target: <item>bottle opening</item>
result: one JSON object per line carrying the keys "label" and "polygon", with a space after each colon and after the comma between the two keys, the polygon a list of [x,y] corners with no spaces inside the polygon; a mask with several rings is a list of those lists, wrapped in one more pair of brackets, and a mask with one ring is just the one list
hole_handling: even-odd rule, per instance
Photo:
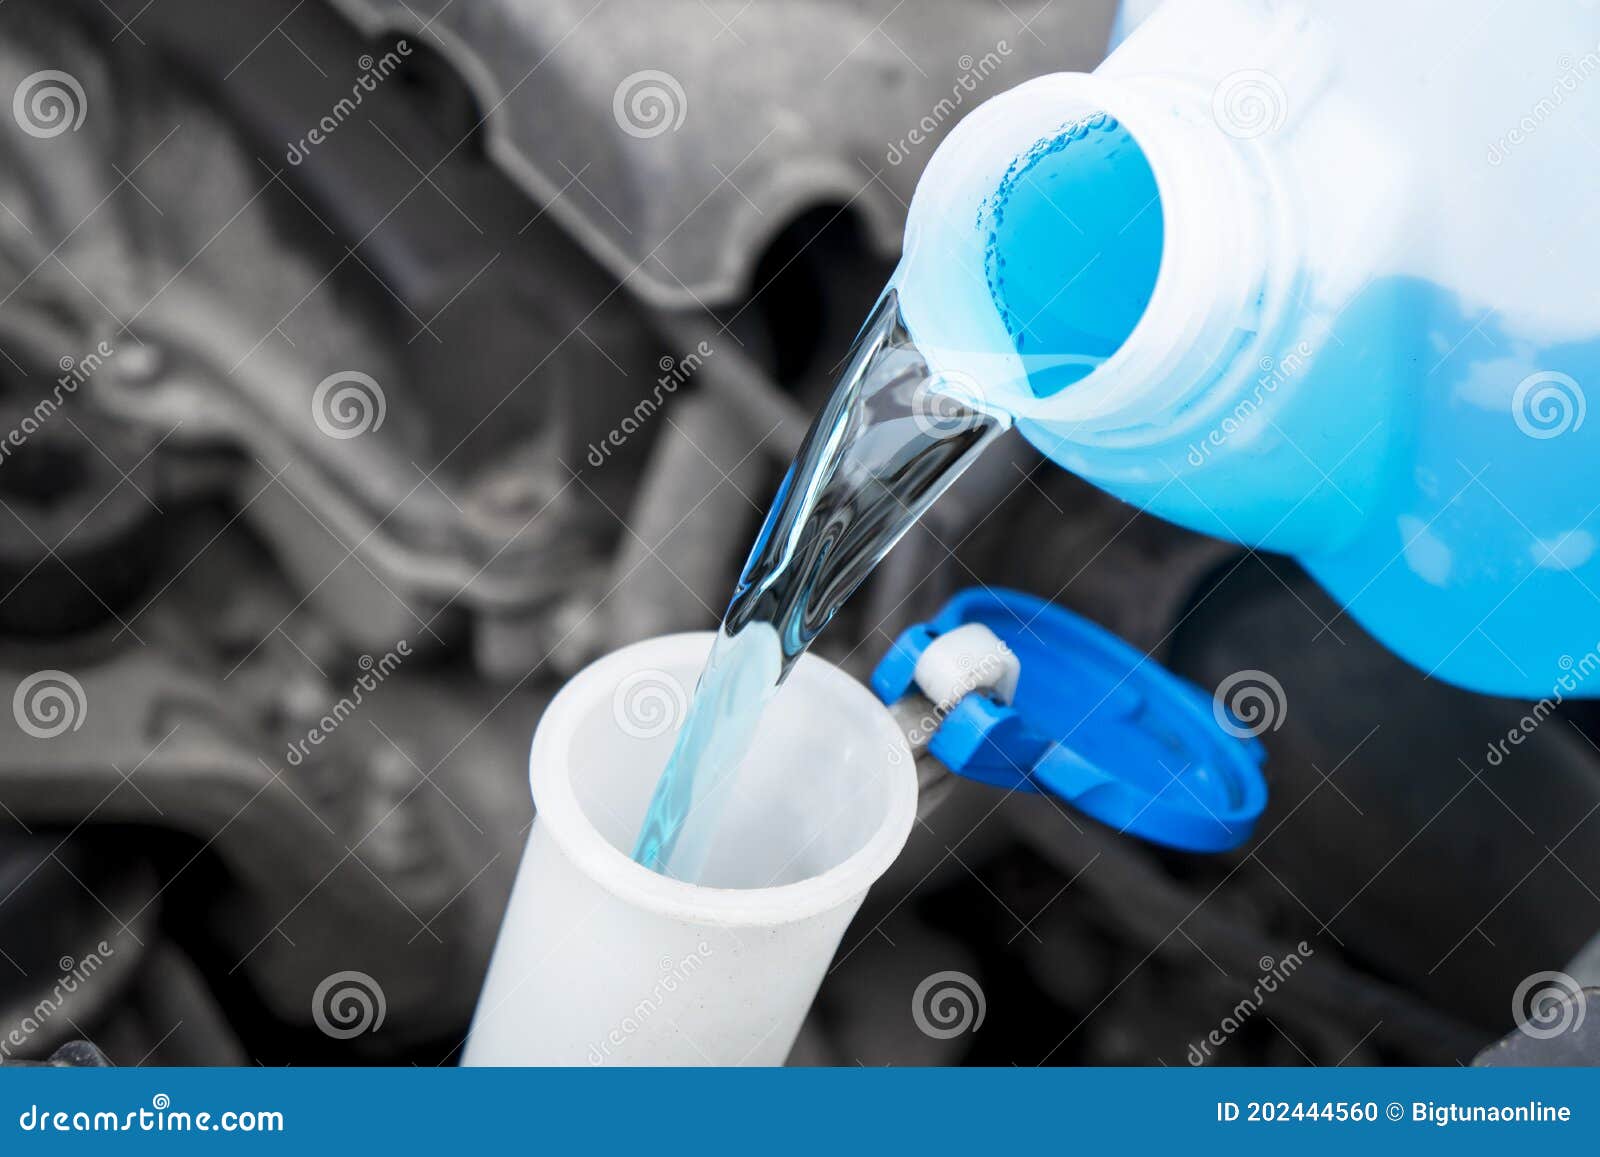
{"label": "bottle opening", "polygon": [[1171,404],[1193,379],[1175,371],[1179,361],[1213,355],[1212,315],[1235,302],[1232,267],[1216,262],[1249,261],[1248,244],[1232,237],[1216,191],[1233,183],[1231,157],[1168,100],[1093,75],[1058,74],[1029,82],[991,99],[961,122],[931,158],[909,209],[905,250],[893,280],[909,335],[935,372],[980,382],[991,408],[1024,424],[1067,423],[1085,435],[1147,423],[1154,408]]}
{"label": "bottle opening", "polygon": [[1142,149],[1123,125],[1102,110],[1072,120],[1035,143],[1013,161],[980,210],[981,227],[988,229],[983,261],[986,289],[1027,372],[1027,385],[1036,397],[1050,397],[1084,378],[1119,350],[1131,335],[1150,302],[1162,260],[1164,220],[1156,179]]}

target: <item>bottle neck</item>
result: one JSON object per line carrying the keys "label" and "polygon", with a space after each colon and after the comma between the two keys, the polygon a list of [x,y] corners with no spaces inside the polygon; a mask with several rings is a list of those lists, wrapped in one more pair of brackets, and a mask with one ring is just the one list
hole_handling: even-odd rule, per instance
{"label": "bottle neck", "polygon": [[1082,381],[1049,397],[1017,400],[1018,420],[1092,442],[1109,435],[1124,446],[1142,430],[1158,440],[1180,411],[1199,411],[1234,378],[1248,382],[1254,375],[1230,372],[1255,363],[1257,348],[1278,327],[1293,274],[1292,253],[1285,239],[1283,198],[1277,194],[1269,157],[1252,142],[1231,136],[1213,115],[1209,96],[1166,78],[1108,78],[1071,77],[1083,98],[1101,105],[1123,124],[1144,154],[1155,180],[1163,226],[1161,263],[1147,305],[1123,344]]}
{"label": "bottle neck", "polygon": [[[1069,440],[1132,442],[1160,437],[1175,415],[1205,409],[1208,390],[1221,402],[1233,369],[1254,363],[1283,315],[1296,263],[1271,157],[1258,141],[1238,138],[1213,113],[1211,94],[1171,77],[1057,73],[1026,83],[985,103],[960,123],[931,159],[910,208],[903,261],[894,278],[908,331],[936,372],[981,385],[991,403],[1024,425]],[[1127,288],[1122,221],[1143,211],[1161,222],[1158,265],[1144,305],[1114,343],[1085,359],[1016,327],[1049,308],[1065,314],[1059,332],[1069,331],[1080,308],[1096,313],[1097,294],[1109,300]],[[1148,167],[1141,192],[1128,185],[1126,155],[1078,150],[1071,126],[1111,118]],[[1110,206],[1124,211],[1104,237],[1077,228],[1073,214]],[[1071,167],[1057,183],[1028,170],[1031,159],[1065,149]],[[1034,232],[1018,227],[1016,201],[996,192],[1024,188],[1040,223]],[[1002,300],[996,280],[1022,287],[1023,308]],[[1074,380],[1071,361],[1096,363]],[[1106,260],[1087,268],[1084,260],[1099,253]]]}

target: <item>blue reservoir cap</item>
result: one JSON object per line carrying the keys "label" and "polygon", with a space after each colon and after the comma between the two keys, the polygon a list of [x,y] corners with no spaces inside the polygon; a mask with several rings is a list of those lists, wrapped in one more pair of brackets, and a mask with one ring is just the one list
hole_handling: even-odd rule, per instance
{"label": "blue reservoir cap", "polygon": [[953,597],[932,620],[905,631],[874,670],[871,689],[888,705],[914,690],[914,670],[924,650],[941,635],[969,623],[982,623],[1011,648],[1021,665],[1013,701],[1004,706],[982,692],[967,694],[945,715],[931,738],[928,751],[958,775],[1008,789],[1048,793],[1103,823],[1161,845],[1193,852],[1219,852],[1239,846],[1250,836],[1267,803],[1263,747],[1254,737],[1237,737],[1215,716],[1212,697],[1103,629],[1057,605],[1014,591],[974,587]]}

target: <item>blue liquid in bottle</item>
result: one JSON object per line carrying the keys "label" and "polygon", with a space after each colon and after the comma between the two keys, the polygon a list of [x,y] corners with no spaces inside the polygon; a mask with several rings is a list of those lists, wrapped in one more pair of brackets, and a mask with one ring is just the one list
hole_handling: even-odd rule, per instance
{"label": "blue liquid in bottle", "polygon": [[[994,399],[1011,398],[1020,432],[1057,463],[1142,509],[1200,532],[1295,556],[1361,626],[1424,673],[1484,693],[1530,698],[1600,696],[1600,427],[1586,411],[1591,384],[1600,380],[1600,320],[1585,329],[1566,310],[1543,307],[1528,274],[1564,262],[1549,251],[1517,252],[1505,236],[1486,235],[1508,273],[1505,301],[1481,278],[1467,297],[1417,268],[1462,275],[1425,245],[1376,244],[1372,237],[1300,247],[1293,236],[1265,230],[1261,253],[1225,254],[1222,261],[1262,263],[1260,295],[1240,301],[1206,364],[1182,363],[1193,380],[1125,382],[1162,399],[1112,421],[1052,420],[1039,400],[1063,398],[1130,336],[1151,301],[1164,243],[1162,197],[1137,141],[1113,120],[1093,114],[1023,152],[983,196],[975,220],[944,220],[913,205],[916,245],[898,274],[913,341],[966,354],[989,354],[1006,341],[1021,358],[1018,381],[985,381]],[[1256,223],[1294,215],[1268,202],[1277,186],[1264,186],[1236,203],[1199,206],[1191,221],[1212,213]],[[1409,238],[1429,236],[1425,202],[1410,222]],[[982,255],[982,276],[960,276],[962,254]],[[1212,286],[1203,280],[1189,289],[1203,305]],[[1351,277],[1352,253],[1367,277]],[[1573,245],[1589,243],[1576,222]],[[1232,263],[1212,276],[1241,275]]]}
{"label": "blue liquid in bottle", "polygon": [[1160,265],[1163,239],[1163,218],[1154,176],[1142,151],[1114,118],[1097,113],[1073,122],[1014,161],[980,211],[979,229],[987,230],[983,286],[972,285],[971,310],[997,309],[1017,351],[1030,357],[1029,389],[1039,398],[1055,394],[1087,376],[1123,345],[1148,305]]}

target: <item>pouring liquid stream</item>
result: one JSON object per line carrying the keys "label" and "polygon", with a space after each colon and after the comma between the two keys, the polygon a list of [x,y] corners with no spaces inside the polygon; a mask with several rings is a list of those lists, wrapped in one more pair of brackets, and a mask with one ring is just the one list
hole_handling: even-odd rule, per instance
{"label": "pouring liquid stream", "polygon": [[895,290],[889,289],[864,328],[836,391],[815,420],[776,498],[744,568],[634,847],[634,860],[659,872],[683,880],[699,880],[716,831],[717,820],[766,706],[798,658],[890,548],[991,442],[1010,426],[1009,418],[984,410],[975,385],[945,380],[932,373],[904,330]]}
{"label": "pouring liquid stream", "polygon": [[[1113,117],[1097,112],[1064,123],[1016,158],[983,203],[977,220],[987,239],[981,276],[951,273],[938,250],[925,262],[911,252],[865,326],[835,392],[812,426],[751,552],[634,848],[636,861],[678,879],[699,881],[722,808],[765,708],[794,664],[843,603],[911,525],[1013,421],[970,377],[933,371],[912,339],[902,316],[901,293],[933,294],[956,305],[957,316],[994,316],[1023,367],[1027,389],[1042,397],[1070,387],[1106,361],[1127,339],[1150,300],[1162,253],[1163,221],[1154,174],[1133,139]],[[1064,227],[1063,203],[1072,207],[1071,228]]]}

